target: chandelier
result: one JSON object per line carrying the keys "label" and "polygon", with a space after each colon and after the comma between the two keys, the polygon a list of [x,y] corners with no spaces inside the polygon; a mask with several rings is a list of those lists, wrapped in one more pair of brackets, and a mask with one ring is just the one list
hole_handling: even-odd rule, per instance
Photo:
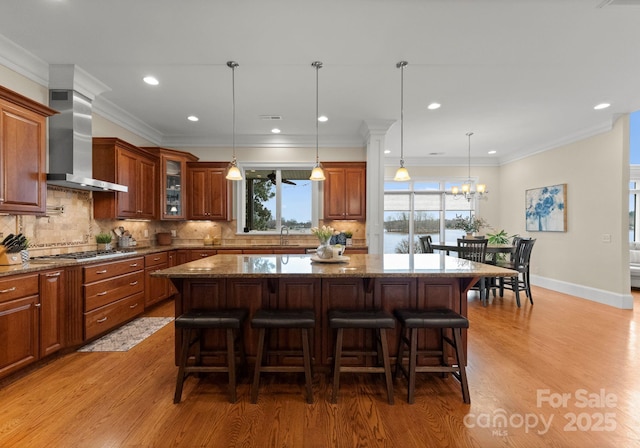
{"label": "chandelier", "polygon": [[464,183],[459,187],[454,185],[451,190],[453,197],[457,199],[463,197],[469,201],[474,197],[480,199],[484,199],[488,193],[485,184],[475,184],[471,177],[471,137],[474,132],[469,132],[465,134],[468,138],[468,177],[465,183]]}

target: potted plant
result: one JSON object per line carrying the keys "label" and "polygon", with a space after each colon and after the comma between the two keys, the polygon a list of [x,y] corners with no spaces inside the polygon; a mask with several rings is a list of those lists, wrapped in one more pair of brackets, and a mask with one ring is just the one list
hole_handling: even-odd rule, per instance
{"label": "potted plant", "polygon": [[97,249],[100,250],[110,250],[113,248],[111,247],[112,235],[109,233],[98,233],[95,238],[97,245]]}
{"label": "potted plant", "polygon": [[453,228],[456,229],[464,230],[466,234],[467,238],[472,238],[474,233],[478,233],[480,229],[488,226],[488,224],[484,218],[480,218],[473,215],[466,217],[461,216],[463,215],[456,215],[453,224]]}
{"label": "potted plant", "polygon": [[352,241],[352,237],[353,233],[350,231],[344,231],[343,233],[345,236],[346,240],[346,244],[347,246],[351,246],[353,244]]}

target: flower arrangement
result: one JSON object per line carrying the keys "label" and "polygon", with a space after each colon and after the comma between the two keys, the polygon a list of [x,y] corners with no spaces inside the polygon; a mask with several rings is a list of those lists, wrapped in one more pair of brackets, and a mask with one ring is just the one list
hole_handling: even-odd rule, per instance
{"label": "flower arrangement", "polygon": [[321,242],[328,241],[332,236],[340,233],[331,227],[322,225],[324,226],[320,227],[322,228],[316,227],[311,228],[311,233],[315,235]]}
{"label": "flower arrangement", "polygon": [[471,233],[478,232],[482,228],[488,226],[488,223],[483,218],[479,218],[474,215],[473,216],[465,217],[461,215],[457,215],[453,222],[453,228],[463,230],[467,233]]}

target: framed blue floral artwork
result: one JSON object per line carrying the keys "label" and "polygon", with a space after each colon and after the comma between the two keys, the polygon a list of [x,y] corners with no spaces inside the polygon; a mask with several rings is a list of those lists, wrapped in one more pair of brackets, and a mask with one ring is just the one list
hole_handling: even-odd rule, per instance
{"label": "framed blue floral artwork", "polygon": [[567,184],[559,184],[544,187],[526,190],[525,198],[526,204],[526,231],[557,232],[566,232],[567,228]]}

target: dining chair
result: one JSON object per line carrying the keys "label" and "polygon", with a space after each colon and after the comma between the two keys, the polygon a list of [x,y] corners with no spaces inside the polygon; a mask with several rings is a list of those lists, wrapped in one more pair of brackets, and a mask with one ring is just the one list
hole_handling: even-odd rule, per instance
{"label": "dining chair", "polygon": [[[458,253],[458,257],[472,261],[482,263],[486,263],[486,250],[488,242],[488,239],[477,239],[457,238]],[[481,277],[479,281],[471,287],[471,289],[478,290],[480,294],[481,301],[486,307],[489,297],[489,292],[487,279],[485,277]]]}
{"label": "dining chair", "polygon": [[530,259],[533,247],[537,239],[527,238],[519,238],[516,248],[511,261],[499,264],[500,266],[517,271],[517,275],[510,277],[500,277],[499,282],[500,297],[504,296],[504,289],[509,289],[515,292],[517,307],[521,306],[519,294],[520,289],[524,291],[531,304],[533,304],[530,281]]}
{"label": "dining chair", "polygon": [[432,238],[429,234],[424,236],[420,236],[419,238],[420,244],[422,251],[422,253],[434,253],[434,251],[432,247]]}

